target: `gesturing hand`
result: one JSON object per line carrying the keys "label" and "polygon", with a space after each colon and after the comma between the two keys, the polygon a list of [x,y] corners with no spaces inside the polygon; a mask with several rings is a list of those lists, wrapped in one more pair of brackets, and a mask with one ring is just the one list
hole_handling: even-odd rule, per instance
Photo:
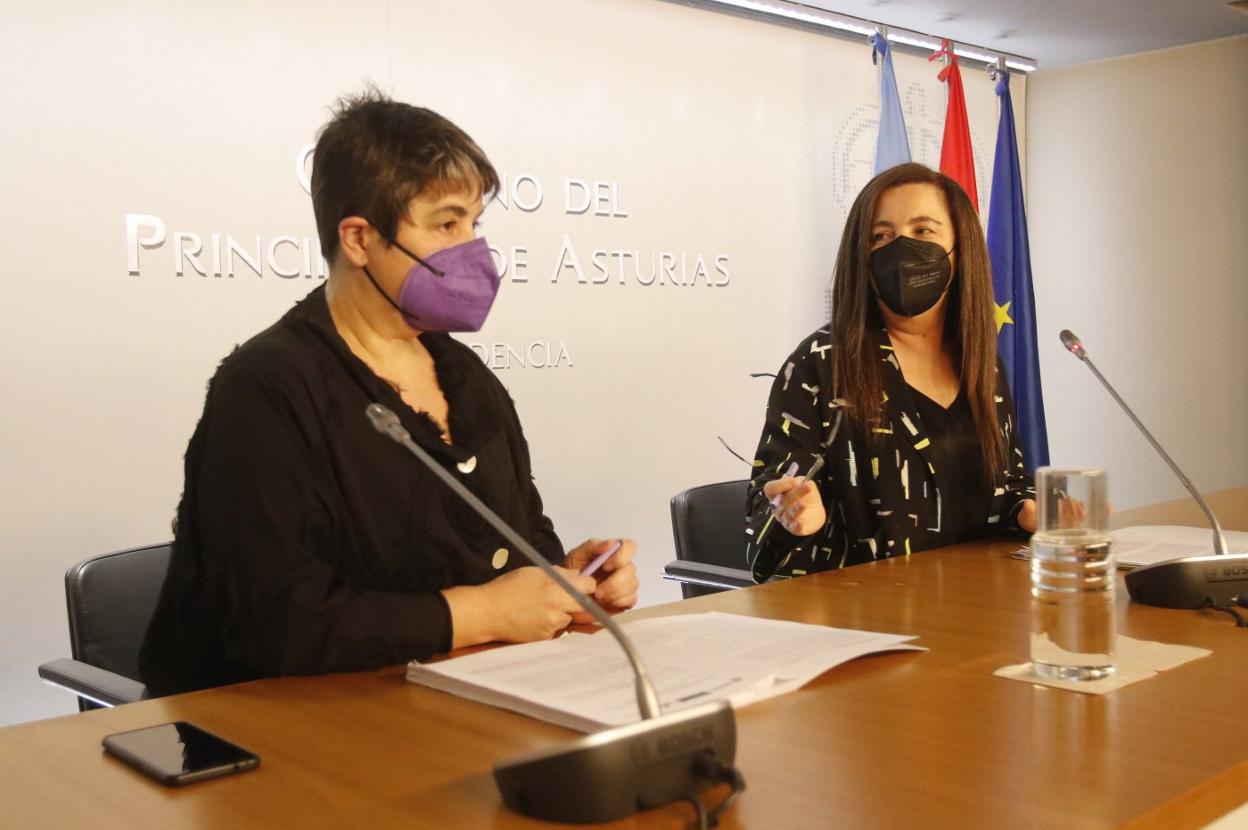
{"label": "gesturing hand", "polygon": [[796,536],[809,536],[823,527],[826,522],[826,512],[816,482],[808,479],[803,482],[800,478],[784,477],[768,482],[764,488],[764,494],[770,500],[780,497],[774,508],[776,518],[787,531]]}
{"label": "gesturing hand", "polygon": [[1018,524],[1021,530],[1030,533],[1035,533],[1037,526],[1037,507],[1035,499],[1027,499],[1022,502],[1017,519]]}

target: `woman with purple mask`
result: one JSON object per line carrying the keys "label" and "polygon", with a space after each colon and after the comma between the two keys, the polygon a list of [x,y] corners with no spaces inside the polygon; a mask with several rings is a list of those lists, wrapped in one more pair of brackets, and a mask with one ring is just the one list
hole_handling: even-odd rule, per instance
{"label": "woman with purple mask", "polygon": [[[168,576],[141,654],[141,674],[153,694],[168,694],[267,676],[365,670],[490,641],[520,642],[546,638],[589,616],[541,570],[531,566],[417,460],[373,429],[364,414],[372,401],[392,409],[415,440],[553,563],[573,585],[609,610],[631,607],[638,597],[632,542],[589,539],[566,554],[534,486],[528,449],[511,396],[474,353],[447,333],[477,331],[486,319],[500,282],[486,242],[476,234],[477,219],[500,182],[487,157],[461,129],[432,111],[393,101],[372,91],[341,102],[315,147],[312,198],[322,252],[330,265],[328,282],[226,358],[211,381],[202,417],[190,443]],[[580,574],[593,559],[619,546],[593,576]]]}

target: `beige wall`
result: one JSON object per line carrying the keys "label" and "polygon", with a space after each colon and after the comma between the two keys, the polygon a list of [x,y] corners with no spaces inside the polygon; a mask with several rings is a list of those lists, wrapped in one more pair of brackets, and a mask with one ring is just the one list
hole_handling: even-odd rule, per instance
{"label": "beige wall", "polygon": [[1115,505],[1127,507],[1183,495],[1183,488],[1090,374],[1059,346],[1058,331],[1068,327],[1082,338],[1092,359],[1200,490],[1211,490],[1248,483],[1248,178],[1248,37],[1239,37],[1033,74],[1028,87],[1028,195],[1042,369],[1053,464],[1106,467]]}
{"label": "beige wall", "polygon": [[[528,282],[507,281],[485,332],[468,338],[493,356],[496,342],[553,363],[564,345],[572,365],[497,369],[519,404],[549,513],[568,544],[592,534],[630,534],[639,541],[645,603],[679,597],[659,576],[672,551],[668,498],[694,484],[743,477],[746,469],[719,446],[718,434],[746,456],[754,451],[769,383],[747,373],[774,371],[794,344],[824,319],[824,291],[849,201],[871,175],[878,81],[868,45],[654,0],[476,0],[335,4],[286,1],[201,4],[104,0],[14,5],[6,11],[0,65],[0,177],[7,191],[0,212],[5,242],[3,384],[6,406],[0,409],[0,723],[71,711],[72,700],[36,681],[37,663],[68,653],[61,576],[67,565],[95,553],[166,539],[181,484],[181,459],[212,370],[233,345],[263,327],[318,281],[278,276],[266,260],[259,277],[236,257],[235,277],[203,277],[174,255],[177,234],[193,234],[205,248],[228,235],[253,255],[275,245],[278,270],[301,269],[300,240],[314,236],[310,206],[296,176],[296,161],[336,96],[370,78],[397,97],[436,108],[466,127],[510,178],[528,174],[543,183],[545,201],[532,213],[494,204],[485,214],[485,235],[498,247],[526,247]],[[924,57],[899,54],[896,65],[918,161],[937,163],[945,93]],[[639,251],[648,277],[650,256],[726,258],[729,281],[713,269],[693,287],[627,277],[597,284],[592,251]],[[966,91],[986,201],[998,103],[985,73],[966,69]],[[618,184],[621,217],[568,214],[561,184],[567,177]],[[565,235],[585,268],[585,285],[569,270],[549,281]],[[161,244],[149,219],[136,224],[136,249],[127,249],[126,214],[159,217],[166,230]],[[1025,84],[1014,89],[1021,121]]]}

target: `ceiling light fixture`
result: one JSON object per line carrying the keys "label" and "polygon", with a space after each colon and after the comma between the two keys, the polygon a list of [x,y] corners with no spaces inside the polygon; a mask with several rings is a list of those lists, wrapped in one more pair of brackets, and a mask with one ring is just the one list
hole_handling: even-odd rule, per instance
{"label": "ceiling light fixture", "polygon": [[[690,5],[726,7],[746,12],[756,16],[780,18],[845,33],[867,37],[878,31],[884,32],[890,42],[921,49],[936,51],[942,47],[940,39],[925,34],[883,25],[864,19],[827,11],[789,0],[676,0]],[[960,57],[983,63],[989,66],[996,66],[999,58],[1003,58],[1005,67],[1024,72],[1036,71],[1036,61],[1024,57],[966,44],[954,44],[954,53]]]}

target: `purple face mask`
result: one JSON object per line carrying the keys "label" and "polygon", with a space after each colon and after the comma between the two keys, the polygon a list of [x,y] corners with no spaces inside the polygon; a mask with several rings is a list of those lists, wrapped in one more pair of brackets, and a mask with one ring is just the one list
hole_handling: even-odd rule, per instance
{"label": "purple face mask", "polygon": [[364,272],[386,299],[399,311],[410,326],[422,332],[478,332],[486,319],[497,294],[501,281],[485,238],[477,239],[438,251],[426,258],[418,257],[396,241],[392,244],[415,261],[400,287],[398,302],[392,299],[382,290],[366,267]]}

